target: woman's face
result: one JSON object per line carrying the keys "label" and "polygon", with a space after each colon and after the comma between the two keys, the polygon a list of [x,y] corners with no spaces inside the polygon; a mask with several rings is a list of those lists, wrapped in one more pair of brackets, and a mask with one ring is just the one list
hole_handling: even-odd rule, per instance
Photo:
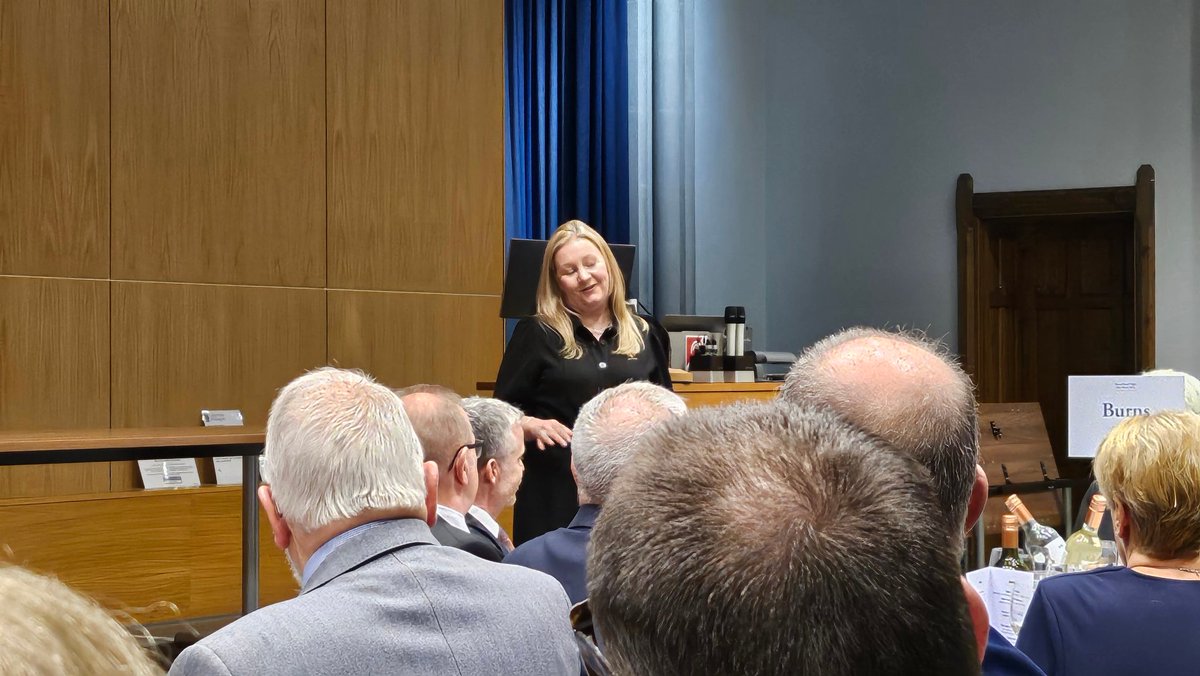
{"label": "woman's face", "polygon": [[554,257],[554,267],[557,283],[565,304],[576,313],[587,314],[607,308],[611,289],[609,276],[603,256],[598,248],[587,239],[575,238],[559,248]]}

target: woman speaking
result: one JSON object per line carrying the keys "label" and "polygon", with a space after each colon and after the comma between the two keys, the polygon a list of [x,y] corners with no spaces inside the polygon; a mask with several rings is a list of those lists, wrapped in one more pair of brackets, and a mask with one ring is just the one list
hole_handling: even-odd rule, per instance
{"label": "woman speaking", "polygon": [[670,388],[667,336],[658,324],[632,313],[625,303],[625,282],[609,246],[597,232],[581,221],[573,220],[562,224],[548,241],[538,283],[536,316],[519,321],[507,347],[496,380],[496,397],[519,407],[527,414],[521,421],[526,442],[525,473],[514,508],[514,540],[518,544],[548,531],[568,525],[579,506],[570,466],[571,428],[582,405],[604,389],[629,381],[648,381]]}

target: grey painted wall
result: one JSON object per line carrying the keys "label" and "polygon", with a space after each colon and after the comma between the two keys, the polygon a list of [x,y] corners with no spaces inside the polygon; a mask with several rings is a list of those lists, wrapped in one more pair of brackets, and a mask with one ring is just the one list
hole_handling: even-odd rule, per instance
{"label": "grey painted wall", "polygon": [[953,195],[957,174],[971,172],[980,191],[1131,185],[1138,165],[1152,163],[1157,173],[1158,364],[1200,373],[1200,277],[1194,269],[1200,252],[1200,200],[1192,199],[1200,178],[1200,8],[1187,1],[1098,0],[986,3],[939,0],[916,3],[857,0],[700,2],[696,16],[697,310],[716,311],[731,302],[747,305],[760,347],[795,350],[845,325],[898,324],[924,328],[956,345],[956,264]]}

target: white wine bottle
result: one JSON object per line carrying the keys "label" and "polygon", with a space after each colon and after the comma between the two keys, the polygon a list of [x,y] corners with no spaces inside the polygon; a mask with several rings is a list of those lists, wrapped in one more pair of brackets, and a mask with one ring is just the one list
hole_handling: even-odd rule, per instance
{"label": "white wine bottle", "polygon": [[1066,555],[1066,544],[1063,538],[1055,529],[1039,523],[1017,495],[1010,495],[1004,503],[1017,518],[1025,535],[1025,548],[1032,560],[1033,570],[1037,572],[1047,571],[1053,566],[1062,566]]}
{"label": "white wine bottle", "polygon": [[1097,532],[1099,526],[1107,508],[1106,499],[1102,494],[1093,495],[1083,527],[1068,538],[1066,546],[1065,568],[1066,572],[1076,572],[1088,570],[1100,564],[1102,555],[1102,544]]}
{"label": "white wine bottle", "polygon": [[996,567],[1024,571],[1030,571],[1031,567],[1028,561],[1022,557],[1019,545],[1019,526],[1017,517],[1010,514],[1002,515],[1001,544],[1002,549]]}

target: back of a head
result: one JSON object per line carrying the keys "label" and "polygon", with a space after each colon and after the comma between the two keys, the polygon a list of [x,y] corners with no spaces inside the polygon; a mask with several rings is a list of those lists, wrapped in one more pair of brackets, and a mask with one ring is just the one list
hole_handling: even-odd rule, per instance
{"label": "back of a head", "polygon": [[277,507],[293,526],[310,531],[340,519],[351,518],[369,509],[409,509],[423,511],[425,491],[421,447],[398,396],[363,373],[326,367],[302,375],[284,387],[274,401],[268,418],[264,456],[264,481],[270,484]]}
{"label": "back of a head", "polygon": [[826,413],[744,405],[700,410],[662,424],[642,442],[657,452],[638,454],[618,480],[593,532],[589,560],[590,606],[615,673],[664,676],[676,674],[977,674],[977,654],[955,558],[940,522],[928,516],[937,507],[925,470],[916,462]]}
{"label": "back of a head", "polygon": [[101,607],[57,580],[39,575],[17,566],[0,565],[0,657],[0,674],[16,676],[50,674],[162,674],[161,670],[137,644],[133,637]]}
{"label": "back of a head", "polygon": [[807,349],[790,371],[780,392],[781,401],[804,407],[828,410],[921,462],[931,473],[943,513],[949,520],[950,531],[961,535],[978,459],[977,409],[971,380],[941,345],[914,333],[855,327],[826,338]]}
{"label": "back of a head", "polygon": [[1146,372],[1142,375],[1155,376],[1180,376],[1184,378],[1185,398],[1185,406],[1187,410],[1193,413],[1200,414],[1200,380],[1188,373],[1171,369],[1154,369]]}
{"label": "back of a head", "polygon": [[483,467],[490,459],[500,459],[515,451],[516,439],[513,433],[513,428],[520,420],[523,414],[520,409],[499,399],[474,396],[463,399],[461,403],[469,418],[472,431],[477,442],[481,443],[479,466]]}
{"label": "back of a head", "polygon": [[1196,557],[1200,552],[1200,415],[1186,411],[1165,411],[1126,419],[1113,428],[1101,443],[1094,462],[1094,469],[1101,491],[1110,501],[1123,507],[1137,532],[1138,546],[1152,557],[1162,560]]}
{"label": "back of a head", "polygon": [[403,396],[402,402],[422,447],[425,460],[436,462],[441,469],[448,463],[456,450],[464,443],[470,443],[472,434],[469,420],[459,400],[439,392],[419,391]]}
{"label": "back of a head", "polygon": [[603,504],[617,474],[629,461],[642,438],[662,420],[687,413],[686,403],[678,395],[660,386],[645,382],[634,382],[620,385],[603,391],[581,407],[574,426],[572,442],[572,460],[577,472],[580,489],[588,501],[595,504]]}

